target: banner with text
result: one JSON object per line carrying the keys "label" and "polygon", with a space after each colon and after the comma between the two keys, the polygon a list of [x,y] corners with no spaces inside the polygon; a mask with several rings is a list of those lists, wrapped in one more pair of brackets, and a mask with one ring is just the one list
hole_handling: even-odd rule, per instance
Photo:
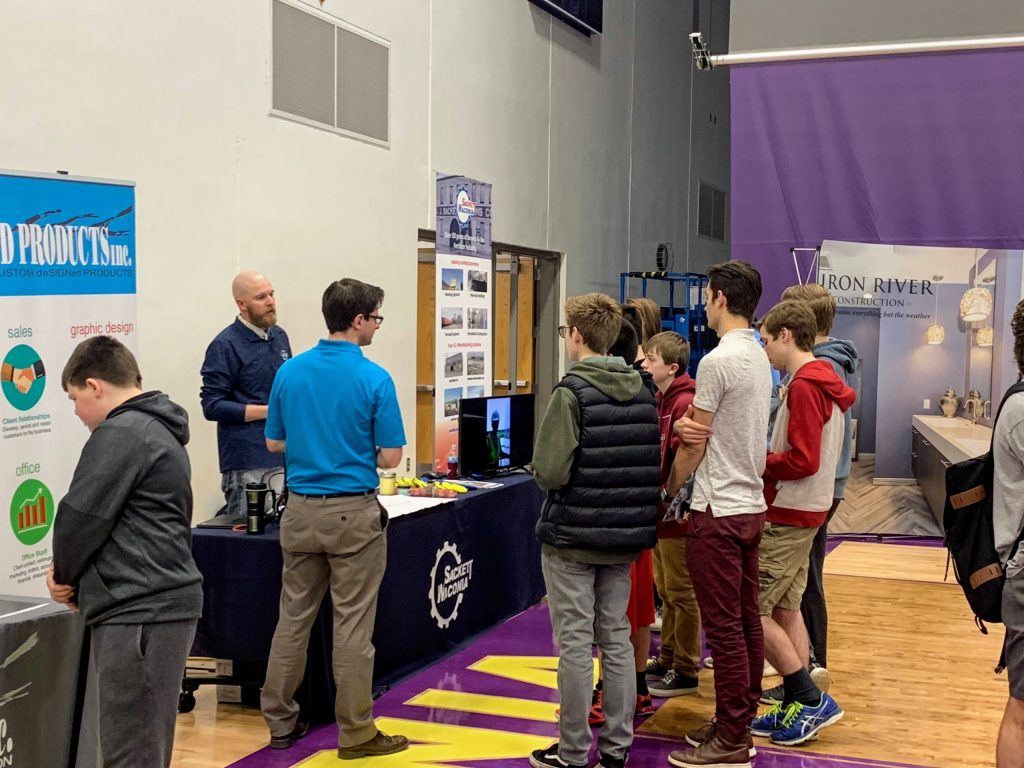
{"label": "banner with text", "polygon": [[0,440],[0,501],[8,508],[8,524],[0,526],[0,594],[46,596],[45,575],[52,558],[51,531],[57,504],[67,489],[88,433],[60,385],[61,372],[74,347],[87,336],[110,334],[136,352],[137,321],[134,186],[126,182],[111,182],[0,171],[0,315],[3,319],[2,374],[0,378],[2,421]]}
{"label": "banner with text", "polygon": [[436,302],[434,466],[437,471],[446,471],[449,456],[458,450],[458,421],[459,401],[464,397],[488,397],[492,391],[492,319],[493,263],[491,241],[491,184],[464,177],[438,173],[436,179]]}

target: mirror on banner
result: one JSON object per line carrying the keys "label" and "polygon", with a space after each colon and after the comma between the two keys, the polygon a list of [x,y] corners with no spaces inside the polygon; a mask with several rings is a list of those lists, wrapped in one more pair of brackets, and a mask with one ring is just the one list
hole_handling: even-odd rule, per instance
{"label": "mirror on banner", "polygon": [[523,467],[531,461],[534,435],[534,394],[524,394],[498,397],[463,398],[459,404],[459,458],[462,475],[486,474]]}

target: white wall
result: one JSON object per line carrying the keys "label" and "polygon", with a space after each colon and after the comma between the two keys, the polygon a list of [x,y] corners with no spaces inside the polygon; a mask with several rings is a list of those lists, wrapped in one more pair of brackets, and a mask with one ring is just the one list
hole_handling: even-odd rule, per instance
{"label": "white wall", "polygon": [[[693,20],[690,0],[618,0],[604,3],[604,34],[586,38],[524,0],[493,0],[485,5],[471,0],[435,0],[432,5],[431,166],[437,170],[474,176],[494,183],[495,240],[566,252],[568,294],[602,289],[617,297],[619,272],[630,269],[653,269],[657,242],[674,241],[678,268],[685,264],[691,57],[687,37]],[[703,177],[728,190],[728,141],[714,149],[716,159]],[[718,92],[715,109],[728,116],[728,80],[724,75],[712,84]],[[692,179],[692,230],[696,232],[696,173]],[[696,97],[708,102],[708,80]],[[716,131],[728,137],[728,122],[721,122]],[[694,142],[694,157],[703,152],[699,142]]]}
{"label": "white wall", "polygon": [[[605,2],[605,35],[587,40],[524,0],[379,0],[325,0],[323,11],[391,41],[391,147],[387,150],[269,116],[269,2],[265,0],[181,0],[171,5],[125,0],[8,0],[0,5],[5,77],[0,82],[0,167],[134,180],[137,185],[140,358],[146,385],[166,391],[189,410],[197,520],[212,514],[220,500],[214,426],[203,419],[198,401],[199,371],[206,344],[235,315],[228,285],[238,269],[264,270],[278,290],[279,318],[299,352],[321,337],[320,294],[330,280],[349,275],[385,286],[385,324],[369,354],[394,374],[410,441],[414,433],[417,228],[433,226],[433,170],[467,174],[494,183],[495,239],[567,252],[566,291],[605,290],[617,295],[620,270],[653,266],[653,243],[674,238],[678,260],[685,232],[685,191],[674,187],[686,178],[690,55],[685,45],[692,5],[688,0],[617,0]],[[727,189],[727,160],[718,186]]]}
{"label": "white wall", "polygon": [[429,6],[422,2],[367,3],[356,0],[327,0],[324,10],[392,41],[392,142],[390,151],[269,116],[269,3],[250,0],[180,0],[172,5],[115,0],[39,2],[12,0],[0,6],[0,26],[5,30],[2,60],[7,77],[0,79],[0,167],[40,171],[63,169],[84,176],[129,179],[137,181],[140,359],[146,386],[165,390],[190,411],[196,520],[210,516],[220,501],[215,428],[203,419],[198,400],[199,370],[207,342],[234,317],[229,281],[240,268],[265,271],[277,289],[280,319],[297,351],[310,347],[323,332],[319,297],[330,280],[351,275],[386,287],[385,324],[369,354],[396,374],[401,405],[412,435],[414,406],[415,256],[417,227],[426,225]]}

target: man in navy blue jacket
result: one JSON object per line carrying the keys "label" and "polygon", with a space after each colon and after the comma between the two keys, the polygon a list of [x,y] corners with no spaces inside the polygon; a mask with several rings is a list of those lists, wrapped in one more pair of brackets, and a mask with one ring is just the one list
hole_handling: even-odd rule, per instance
{"label": "man in navy blue jacket", "polygon": [[268,470],[283,466],[283,455],[270,453],[265,446],[264,429],[268,399],[276,372],[283,362],[292,356],[287,333],[276,324],[276,301],[273,286],[264,275],[254,272],[241,272],[233,280],[232,291],[239,313],[234,322],[218,334],[208,347],[201,371],[202,383],[200,395],[204,416],[217,424],[220,469],[228,514],[244,517],[246,510],[244,489],[247,482],[259,482]]}

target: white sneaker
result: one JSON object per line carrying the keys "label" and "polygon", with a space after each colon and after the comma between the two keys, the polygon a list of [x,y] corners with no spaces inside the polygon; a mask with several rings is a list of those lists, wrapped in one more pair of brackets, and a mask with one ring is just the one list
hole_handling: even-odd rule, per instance
{"label": "white sneaker", "polygon": [[650,630],[656,633],[660,633],[662,628],[663,614],[663,608],[659,606],[656,610],[656,614],[654,622],[650,626]]}
{"label": "white sneaker", "polygon": [[825,693],[829,692],[832,680],[830,674],[826,668],[813,663],[809,674],[818,689]]}
{"label": "white sneaker", "polygon": [[[778,672],[770,662],[764,660],[763,677],[774,676],[779,674]],[[704,661],[704,666],[709,669],[713,669],[714,666],[713,661],[713,657],[708,656]]]}

